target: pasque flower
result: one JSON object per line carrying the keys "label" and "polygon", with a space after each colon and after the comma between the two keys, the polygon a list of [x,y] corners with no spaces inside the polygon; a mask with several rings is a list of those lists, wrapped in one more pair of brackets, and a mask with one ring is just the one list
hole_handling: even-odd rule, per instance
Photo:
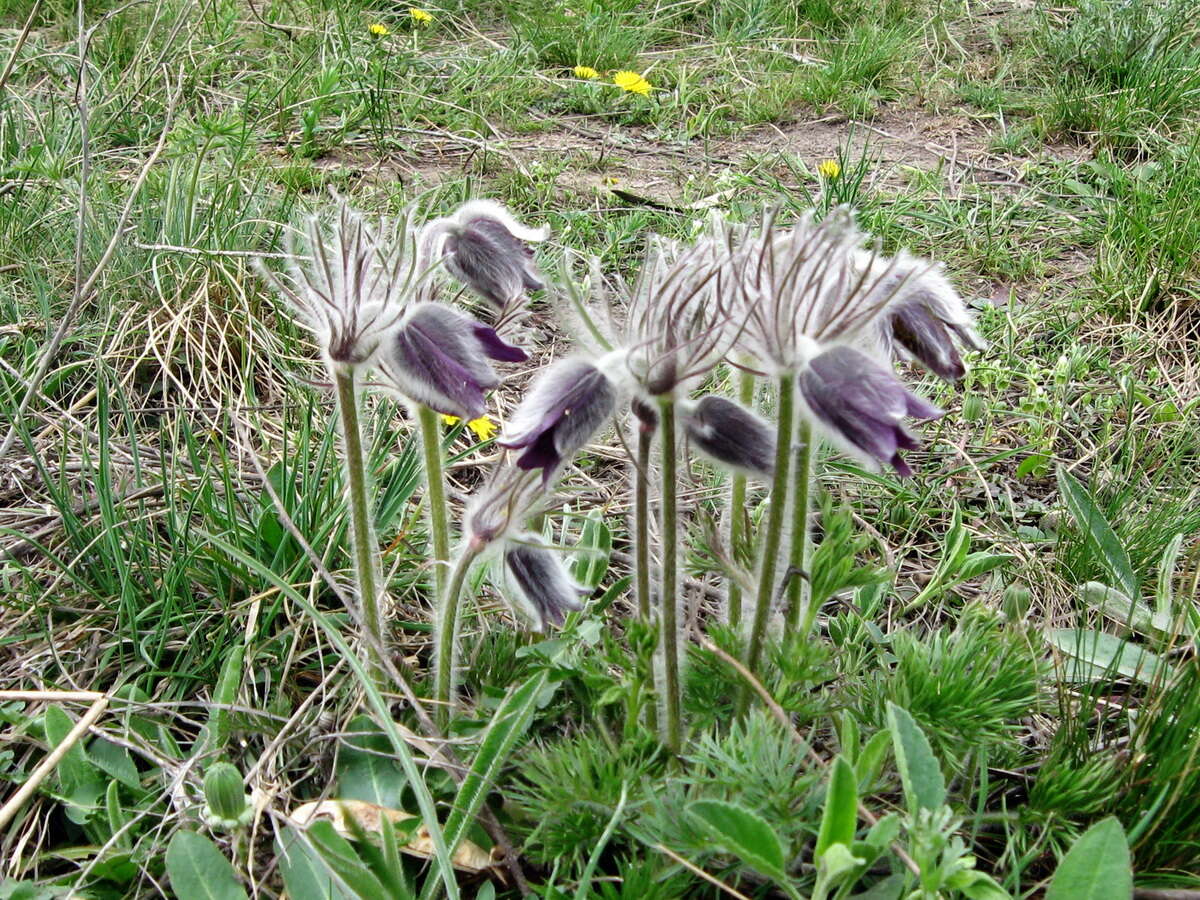
{"label": "pasque flower", "polygon": [[492,328],[477,322],[468,315],[438,303],[426,302],[415,306],[406,314],[381,354],[381,366],[384,384],[394,388],[407,397],[438,412],[471,420],[481,418],[485,413],[484,394],[500,383],[488,360],[519,362],[527,359],[527,354],[519,348],[505,343]]}
{"label": "pasque flower", "polygon": [[568,358],[553,364],[537,379],[514,414],[509,426],[497,443],[504,448],[525,451],[517,458],[517,467],[526,470],[543,469],[543,481],[548,483],[563,463],[571,458],[614,413],[618,395],[617,387],[596,364],[580,358]]}
{"label": "pasque flower", "polygon": [[518,602],[519,607],[536,631],[543,631],[546,624],[562,625],[568,612],[582,609],[581,597],[588,592],[571,578],[560,552],[542,543],[532,535],[523,535],[507,544],[504,553],[504,564],[515,590],[512,594]]}
{"label": "pasque flower", "polygon": [[360,214],[340,200],[332,217],[312,216],[305,222],[303,248],[289,235],[286,244],[288,258],[284,272],[275,272],[258,263],[260,274],[288,301],[314,335],[322,355],[333,365],[356,366],[369,362],[402,317],[409,302],[424,297],[431,287],[417,253],[412,210],[391,224],[385,221],[378,229],[368,226]]}
{"label": "pasque flower", "polygon": [[753,475],[769,478],[773,474],[776,443],[774,429],[760,417],[731,400],[715,395],[706,395],[694,403],[688,402],[680,404],[681,420],[691,445],[715,462],[727,468]]}
{"label": "pasque flower", "polygon": [[919,449],[919,442],[902,424],[905,418],[924,420],[939,418],[944,412],[910,392],[890,369],[881,366],[864,353],[850,346],[836,346],[817,355],[800,374],[798,382],[803,402],[834,443],[869,462],[891,464],[901,476],[911,475],[911,470],[899,451]]}
{"label": "pasque flower", "polygon": [[547,229],[532,229],[523,225],[499,203],[487,200],[473,200],[463,205],[450,216],[429,223],[422,234],[422,245],[432,257],[444,259],[447,270],[481,296],[502,310],[521,299],[526,291],[541,290],[544,286],[527,242],[542,242],[548,235]]}
{"label": "pasque flower", "polygon": [[[915,359],[938,377],[951,382],[959,381],[967,371],[961,355],[964,350],[982,350],[985,345],[976,333],[970,316],[961,297],[945,276],[939,265],[901,253],[891,264],[888,279],[895,286],[896,296],[878,322],[879,338],[887,354]],[[866,253],[859,253],[859,263],[864,269],[884,267],[885,262]]]}
{"label": "pasque flower", "polygon": [[624,364],[641,394],[650,397],[673,396],[685,392],[720,360],[732,344],[732,335],[727,327],[731,314],[726,299],[732,270],[728,266],[727,253],[721,242],[708,235],[689,246],[652,238],[632,290],[618,283],[618,292],[625,295],[628,312],[622,342],[625,348]]}

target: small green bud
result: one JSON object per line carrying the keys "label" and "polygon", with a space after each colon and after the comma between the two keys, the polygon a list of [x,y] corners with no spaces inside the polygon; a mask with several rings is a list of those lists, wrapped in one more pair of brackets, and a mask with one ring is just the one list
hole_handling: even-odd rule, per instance
{"label": "small green bud", "polygon": [[203,784],[206,803],[205,820],[211,827],[223,830],[232,830],[249,823],[253,813],[253,809],[244,790],[242,776],[232,764],[223,761],[216,763],[209,768],[205,775]]}

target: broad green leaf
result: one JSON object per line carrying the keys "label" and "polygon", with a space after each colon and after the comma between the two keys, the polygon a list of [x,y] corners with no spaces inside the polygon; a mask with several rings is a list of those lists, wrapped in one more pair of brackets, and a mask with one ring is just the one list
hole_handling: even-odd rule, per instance
{"label": "broad green leaf", "polygon": [[970,900],[1011,900],[1011,895],[1006,891],[990,876],[983,872],[972,869],[965,869],[957,872],[946,882],[947,886],[960,892]]}
{"label": "broad green leaf", "polygon": [[826,851],[834,844],[839,844],[846,848],[853,842],[857,827],[857,779],[853,768],[840,754],[834,761],[831,771],[821,823],[814,851],[814,860],[819,864]]}
{"label": "broad green leaf", "polygon": [[887,848],[899,835],[901,827],[900,817],[895,813],[889,813],[877,821],[870,829],[865,839],[866,843],[881,850]]}
{"label": "broad green leaf", "polygon": [[1116,587],[1129,597],[1137,597],[1138,585],[1127,552],[1086,489],[1064,468],[1060,466],[1057,471],[1058,486],[1068,511],[1085,536],[1090,546],[1099,556],[1099,561],[1105,568]]}
{"label": "broad green leaf", "polygon": [[350,842],[341,836],[329,821],[318,821],[309,826],[302,835],[297,835],[298,842],[307,840],[316,862],[348,893],[363,900],[372,900],[389,896],[386,890],[367,864],[358,856]]}
{"label": "broad green leaf", "polygon": [[[470,768],[459,789],[452,809],[444,827],[445,840],[450,853],[454,852],[476,815],[502,766],[506,763],[514,747],[523,737],[536,711],[542,703],[544,692],[548,686],[548,674],[543,670],[509,693],[494,713],[481,741]],[[429,898],[437,887],[437,880],[430,877],[421,896]]]}
{"label": "broad green leaf", "polygon": [[238,881],[233,867],[213,842],[207,838],[195,832],[181,831],[175,834],[167,848],[166,857],[166,868],[174,895],[180,900],[246,900],[246,892]]}
{"label": "broad green leaf", "polygon": [[1106,900],[1131,897],[1133,888],[1132,873],[1128,844],[1120,822],[1114,817],[1109,817],[1092,826],[1076,842],[1061,861],[1045,896],[1045,900]]}
{"label": "broad green leaf", "polygon": [[[97,795],[104,789],[98,772],[87,757],[82,743],[78,739],[59,761],[56,770],[60,786],[64,794],[71,794],[83,787],[96,782]],[[59,706],[50,706],[45,710],[44,719],[45,736],[50,752],[62,744],[75,724],[75,720]]]}
{"label": "broad green leaf", "polygon": [[699,800],[689,806],[688,811],[723,848],[737,856],[750,867],[778,881],[786,880],[784,850],[779,838],[769,824],[757,814],[735,804],[714,800]]}
{"label": "broad green leaf", "polygon": [[1055,629],[1046,636],[1049,643],[1075,660],[1077,664],[1068,668],[1067,677],[1073,680],[1097,680],[1107,678],[1126,677],[1148,685],[1170,677],[1173,672],[1172,667],[1154,654],[1140,646],[1107,633],[1084,629]]}
{"label": "broad green leaf", "polygon": [[287,825],[280,833],[275,842],[276,856],[289,900],[353,900],[354,895],[341,885],[321,861],[317,848],[305,838],[304,830]]}
{"label": "broad green leaf", "polygon": [[402,809],[402,796],[407,780],[403,772],[394,760],[390,742],[367,715],[359,715],[349,723],[345,744],[340,747],[335,772],[338,784],[337,796],[342,799],[361,800],[392,809]]}
{"label": "broad green leaf", "polygon": [[838,728],[839,745],[841,749],[841,753],[851,765],[856,764],[861,741],[860,731],[857,720],[849,710],[844,710],[840,718]]}
{"label": "broad green leaf", "polygon": [[137,768],[128,750],[102,738],[95,738],[86,749],[86,756],[94,765],[120,783],[136,791],[141,791],[141,782]]}
{"label": "broad green leaf", "polygon": [[203,752],[222,751],[229,738],[230,726],[230,715],[228,707],[236,702],[244,671],[245,646],[239,643],[232,650],[223,665],[216,687],[213,692],[211,712],[202,737]]}
{"label": "broad green leaf", "polygon": [[588,590],[594,590],[600,583],[608,569],[612,548],[612,537],[611,532],[598,510],[593,510],[585,519],[580,540],[576,543],[571,566],[572,578]]}
{"label": "broad green leaf", "polygon": [[818,864],[818,871],[821,877],[829,884],[834,884],[865,862],[864,858],[855,856],[846,844],[838,842],[830,845],[820,857]]}
{"label": "broad green leaf", "polygon": [[861,752],[855,765],[855,769],[858,780],[859,792],[866,793],[873,788],[881,773],[888,749],[891,745],[891,735],[888,729],[881,729],[867,741]]}
{"label": "broad green leaf", "polygon": [[1115,588],[1096,582],[1088,582],[1080,587],[1080,596],[1086,605],[1100,612],[1113,621],[1142,635],[1164,636],[1170,632],[1172,625],[1171,615],[1160,615],[1145,604],[1131,599]]}
{"label": "broad green leaf", "polygon": [[1155,612],[1160,616],[1169,620],[1174,619],[1174,599],[1172,583],[1184,536],[1181,532],[1175,535],[1165,548],[1161,557],[1158,569]]}
{"label": "broad green leaf", "polygon": [[927,738],[917,723],[905,709],[889,701],[888,706],[889,727],[893,737],[893,746],[905,793],[911,811],[915,812],[918,808],[939,809],[945,800],[945,781],[938,762]]}
{"label": "broad green leaf", "polygon": [[861,893],[853,895],[849,900],[899,900],[905,886],[905,872],[893,874],[872,886],[872,887]]}

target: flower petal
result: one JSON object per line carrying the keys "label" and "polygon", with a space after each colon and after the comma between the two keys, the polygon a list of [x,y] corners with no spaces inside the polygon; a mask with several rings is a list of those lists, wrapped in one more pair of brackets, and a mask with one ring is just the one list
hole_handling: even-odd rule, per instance
{"label": "flower petal", "polygon": [[613,413],[616,403],[616,389],[595,366],[581,359],[567,359],[556,363],[543,372],[513,415],[510,432],[497,442],[508,449],[527,449],[517,461],[518,467],[525,469],[544,469],[547,482],[561,463],[583,447],[596,431]]}
{"label": "flower petal", "polygon": [[471,317],[437,303],[423,303],[414,308],[405,318],[395,336],[384,364],[384,371],[395,380],[400,390],[412,399],[441,413],[458,416],[469,421],[484,415],[484,392],[498,385],[499,380],[485,358],[486,352],[475,331],[478,325]]}
{"label": "flower petal", "polygon": [[546,623],[562,625],[568,612],[582,609],[581,596],[587,592],[572,580],[560,553],[527,537],[527,543],[513,543],[505,550],[504,561],[512,581],[516,587],[521,609],[537,632],[544,630]]}
{"label": "flower petal", "polygon": [[824,426],[835,443],[876,463],[891,463],[902,476],[911,472],[899,454],[900,450],[918,449],[919,443],[901,424],[906,417],[935,418],[943,414],[941,410],[910,392],[890,370],[881,366],[864,353],[850,347],[838,346],[820,353],[797,378],[801,396],[813,417]]}
{"label": "flower petal", "polygon": [[501,339],[495,330],[477,322],[474,326],[474,333],[484,353],[492,359],[507,362],[523,362],[529,358],[528,353],[521,348],[507,343]]}
{"label": "flower petal", "polygon": [[709,395],[700,399],[691,410],[684,413],[683,422],[686,433],[693,446],[705,455],[723,466],[768,478],[773,474],[776,443],[774,431],[763,419],[736,403],[720,396]]}

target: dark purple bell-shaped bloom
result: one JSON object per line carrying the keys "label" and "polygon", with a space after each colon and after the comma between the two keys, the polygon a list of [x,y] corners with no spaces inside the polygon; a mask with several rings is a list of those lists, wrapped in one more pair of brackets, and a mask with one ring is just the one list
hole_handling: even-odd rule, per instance
{"label": "dark purple bell-shaped bloom", "polygon": [[604,374],[592,364],[582,359],[565,359],[554,364],[539,377],[515,412],[505,435],[497,443],[505,448],[525,450],[517,460],[517,466],[523,470],[544,469],[543,481],[548,483],[562,463],[573,456],[613,414],[617,398],[616,388]]}
{"label": "dark purple bell-shaped bloom", "polygon": [[737,403],[719,396],[708,395],[703,397],[692,407],[684,410],[683,424],[690,442],[696,449],[720,465],[768,479],[773,475],[776,442],[774,429],[758,416]]}
{"label": "dark purple bell-shaped bloom", "polygon": [[440,251],[447,270],[481,296],[501,309],[520,299],[525,292],[542,289],[544,285],[533,259],[533,253],[527,242],[545,240],[546,230],[530,229],[520,223],[501,205],[492,201],[478,200],[465,204],[450,217],[433,222],[427,228],[427,237]]}
{"label": "dark purple bell-shaped bloom", "polygon": [[521,610],[530,621],[535,630],[542,631],[547,623],[560,626],[568,613],[582,608],[581,597],[588,592],[571,578],[562,559],[562,554],[526,536],[526,543],[512,543],[505,549],[504,562],[516,590],[517,597]]}
{"label": "dark purple bell-shaped bloom", "polygon": [[469,420],[481,417],[485,413],[484,394],[499,384],[499,379],[487,359],[511,362],[525,361],[527,354],[519,348],[505,343],[493,330],[461,312],[437,303],[420,303],[405,316],[383,354],[383,369],[399,391],[411,399],[436,411]]}
{"label": "dark purple bell-shaped bloom", "polygon": [[911,393],[894,374],[860,351],[847,346],[838,346],[818,354],[797,377],[802,398],[817,421],[826,428],[833,440],[847,449],[874,462],[891,464],[903,478],[913,472],[901,456],[900,451],[919,449],[919,442],[901,423],[907,417],[924,420],[940,417],[944,412]]}

